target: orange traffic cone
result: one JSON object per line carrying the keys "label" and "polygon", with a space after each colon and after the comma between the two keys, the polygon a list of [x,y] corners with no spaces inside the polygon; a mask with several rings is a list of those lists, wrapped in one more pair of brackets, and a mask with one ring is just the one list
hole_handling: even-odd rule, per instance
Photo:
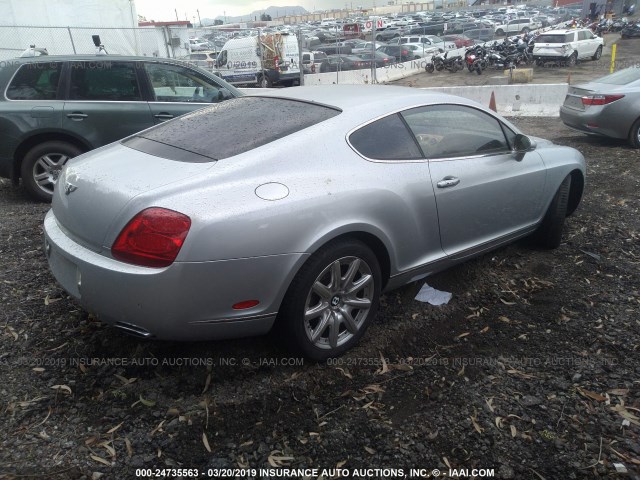
{"label": "orange traffic cone", "polygon": [[489,104],[489,109],[490,109],[497,113],[497,110],[495,97],[495,93],[492,91]]}
{"label": "orange traffic cone", "polygon": [[571,72],[569,72],[568,75],[567,80],[567,84],[569,84],[570,86],[571,82]]}

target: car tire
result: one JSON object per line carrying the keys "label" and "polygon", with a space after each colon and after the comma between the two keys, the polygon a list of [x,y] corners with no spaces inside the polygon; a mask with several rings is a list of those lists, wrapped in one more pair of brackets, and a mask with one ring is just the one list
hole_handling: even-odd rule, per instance
{"label": "car tire", "polygon": [[568,67],[572,67],[576,65],[577,63],[577,52],[575,52],[571,55],[570,55],[566,62],[566,66]]}
{"label": "car tire", "polygon": [[571,175],[568,175],[563,181],[557,191],[542,221],[535,234],[535,240],[537,244],[545,248],[552,249],[556,248],[560,245],[564,223],[567,213],[568,202],[571,185]]}
{"label": "car tire", "polygon": [[[327,244],[311,256],[296,275],[288,290],[279,313],[278,326],[290,348],[315,361],[320,361],[339,356],[355,345],[360,339],[377,313],[381,288],[382,276],[378,260],[372,250],[363,243],[354,239],[343,239]],[[340,281],[336,281],[337,275],[341,276]],[[363,306],[358,308],[354,304]]]}
{"label": "car tire", "polygon": [[55,184],[62,168],[66,164],[68,160],[83,153],[81,149],[70,143],[62,141],[48,141],[37,145],[29,150],[22,160],[21,167],[21,176],[25,189],[31,197],[39,201],[47,202],[51,201]]}
{"label": "car tire", "polygon": [[435,68],[433,64],[434,63],[430,63],[425,66],[425,71],[428,73],[433,73],[435,69]]}
{"label": "car tire", "polygon": [[271,88],[273,84],[271,80],[268,75],[261,75],[259,79],[259,80],[258,84],[260,88]]}
{"label": "car tire", "polygon": [[631,145],[635,148],[640,148],[640,118],[635,121],[635,122],[631,128],[629,136],[629,141]]}
{"label": "car tire", "polygon": [[383,41],[383,37],[381,35],[377,35],[375,38],[376,41]]}
{"label": "car tire", "polygon": [[592,56],[592,60],[596,61],[599,60],[602,54],[602,46],[599,46],[596,51],[594,55]]}
{"label": "car tire", "polygon": [[529,29],[528,27],[524,27],[521,31],[521,33],[527,34],[528,32],[529,34]]}
{"label": "car tire", "polygon": [[494,33],[499,36],[503,36],[505,34],[504,30],[500,29],[499,29]]}

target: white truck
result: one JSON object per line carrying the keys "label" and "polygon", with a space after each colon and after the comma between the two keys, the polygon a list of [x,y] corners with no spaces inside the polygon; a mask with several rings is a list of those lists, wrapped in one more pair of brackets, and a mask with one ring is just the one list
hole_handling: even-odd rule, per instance
{"label": "white truck", "polygon": [[239,85],[256,86],[267,88],[277,84],[288,86],[298,84],[300,79],[299,50],[298,40],[295,34],[280,33],[268,34],[229,39],[225,44],[217,57],[214,72],[229,83]]}

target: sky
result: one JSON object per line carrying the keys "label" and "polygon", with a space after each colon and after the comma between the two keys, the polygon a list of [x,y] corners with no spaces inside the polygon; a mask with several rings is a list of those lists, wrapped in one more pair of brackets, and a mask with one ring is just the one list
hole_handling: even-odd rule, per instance
{"label": "sky", "polygon": [[[176,20],[175,8],[177,9],[179,20],[185,20],[185,15],[189,21],[193,21],[193,16],[198,21],[198,9],[201,18],[214,18],[218,16],[236,16],[247,15],[254,11],[263,10],[271,6],[282,6],[284,15],[287,5],[292,6],[299,5],[310,11],[337,8],[344,8],[347,2],[339,0],[219,0],[135,0],[137,13],[144,16],[149,20],[161,21]],[[349,1],[348,6],[371,5],[373,0],[358,0],[358,3]],[[378,4],[382,4],[384,0],[379,0]]]}

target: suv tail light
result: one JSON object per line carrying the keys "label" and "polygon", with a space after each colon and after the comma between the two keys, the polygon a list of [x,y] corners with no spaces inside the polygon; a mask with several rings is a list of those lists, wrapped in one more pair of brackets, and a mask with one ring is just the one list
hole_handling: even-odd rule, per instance
{"label": "suv tail light", "polygon": [[142,211],[129,221],[118,236],[112,247],[111,251],[114,258],[129,263],[142,266],[159,268],[171,265],[177,256],[190,229],[191,221],[188,216],[168,209],[153,207]]}
{"label": "suv tail light", "polygon": [[582,104],[586,106],[597,105],[605,105],[616,101],[624,97],[626,95],[592,95],[586,96],[581,97]]}

